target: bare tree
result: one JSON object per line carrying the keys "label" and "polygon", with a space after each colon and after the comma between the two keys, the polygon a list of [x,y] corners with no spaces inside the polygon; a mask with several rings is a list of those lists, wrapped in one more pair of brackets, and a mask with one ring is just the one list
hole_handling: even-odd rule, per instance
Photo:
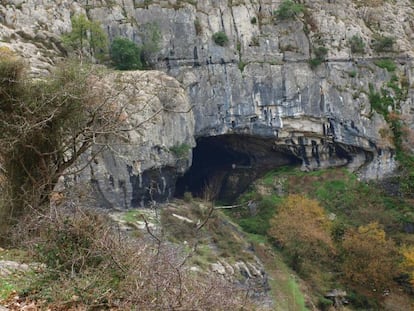
{"label": "bare tree", "polygon": [[140,122],[131,125],[126,120],[124,108],[119,103],[125,85],[111,90],[105,83],[103,78],[105,74],[102,69],[70,62],[60,64],[50,76],[41,80],[30,79],[26,73],[24,63],[10,52],[0,51],[0,158],[2,202],[0,208],[3,222],[10,222],[30,209],[40,210],[49,200],[49,196],[59,179],[92,145],[96,146],[88,160],[90,161],[105,148],[108,137],[119,136],[126,139],[128,132],[141,126],[160,113],[162,109],[155,111]]}

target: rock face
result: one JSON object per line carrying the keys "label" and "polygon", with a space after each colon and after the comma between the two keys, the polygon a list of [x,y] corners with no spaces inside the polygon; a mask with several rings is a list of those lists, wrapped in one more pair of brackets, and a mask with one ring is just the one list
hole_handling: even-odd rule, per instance
{"label": "rock face", "polygon": [[96,153],[103,146],[98,144],[85,155],[78,167],[82,167],[85,163],[89,163],[87,168],[79,171],[75,176],[75,180],[90,180],[101,204],[108,208],[127,208],[144,206],[156,201],[164,201],[173,196],[176,178],[184,173],[191,165],[191,150],[195,146],[194,133],[194,119],[186,93],[175,79],[157,71],[134,71],[106,75],[101,86],[109,99],[124,108],[121,116],[123,124],[121,131],[109,136],[108,140],[103,142],[106,147],[103,152]]}
{"label": "rock face", "polygon": [[[150,1],[123,2],[111,9],[104,7],[90,8],[90,16],[101,21],[107,27],[110,37],[125,36],[139,43],[141,39],[139,29],[148,22],[158,24],[162,34],[162,48],[157,57],[156,67],[175,77],[184,84],[194,108],[196,137],[236,134],[272,139],[276,148],[301,159],[306,169],[344,165],[360,172],[363,178],[380,178],[393,172],[396,166],[393,156],[393,146],[390,128],[382,116],[372,109],[369,99],[370,88],[379,92],[381,88],[386,88],[393,74],[374,64],[379,59],[389,57],[396,60],[396,75],[399,82],[406,78],[411,86],[413,25],[409,23],[413,11],[412,5],[408,0],[393,4],[378,2],[365,4],[351,1],[328,3],[321,1],[308,1],[306,12],[294,18],[280,19],[275,15],[280,1]],[[396,41],[391,51],[386,49],[380,51],[372,44],[378,36],[389,37]],[[321,65],[311,68],[308,61],[315,56],[321,46],[327,49],[327,55]],[[221,46],[214,42],[212,35],[219,31],[225,32],[229,39],[228,45]],[[350,40],[355,35],[364,41],[364,51],[352,52]],[[411,105],[411,89],[410,94],[396,105],[399,110]]]}
{"label": "rock face", "polygon": [[[187,1],[181,0],[132,0],[61,2],[59,6],[53,5],[51,1],[25,2],[14,0],[0,4],[1,35],[10,42],[3,43],[34,57],[30,59],[34,68],[41,70],[51,63],[52,56],[63,55],[58,36],[70,28],[69,14],[84,12],[92,19],[100,21],[111,40],[118,36],[124,36],[140,44],[144,39],[142,29],[149,23],[157,25],[161,34],[160,50],[151,57],[154,66],[179,81],[188,95],[194,118],[194,137],[199,138],[234,134],[267,142],[272,150],[291,156],[301,160],[304,170],[336,166],[346,166],[360,173],[361,177],[366,179],[379,178],[392,174],[396,168],[392,130],[382,114],[371,106],[370,99],[374,93],[389,95],[393,102],[385,109],[401,111],[409,124],[413,128],[413,55],[414,26],[412,22],[414,11],[412,1],[403,0],[392,3],[381,0],[304,1],[306,10],[292,18],[282,19],[276,13],[281,1],[261,0],[223,0]],[[162,156],[155,156],[152,166],[137,168],[129,162],[133,178],[125,171],[120,179],[129,183],[127,193],[132,192],[131,187],[145,180],[150,184],[155,180],[158,188],[163,184],[168,185],[174,181],[157,172],[174,172],[177,168]],[[212,38],[213,34],[223,30],[229,41],[223,46],[216,44]],[[129,204],[138,205],[147,200],[136,191]],[[355,36],[363,41],[362,48],[353,47],[350,40]],[[384,59],[390,59],[395,69],[384,66]],[[386,38],[390,38],[393,44],[380,47]],[[165,131],[169,141],[174,138],[175,132]],[[177,144],[186,144],[192,139],[183,137]],[[320,63],[312,68],[308,62],[312,59]],[[192,122],[175,126],[191,128]],[[36,38],[47,38],[36,45]],[[398,89],[402,90],[403,96],[398,96]],[[119,156],[107,154],[106,158]],[[180,122],[188,122],[181,116]]]}

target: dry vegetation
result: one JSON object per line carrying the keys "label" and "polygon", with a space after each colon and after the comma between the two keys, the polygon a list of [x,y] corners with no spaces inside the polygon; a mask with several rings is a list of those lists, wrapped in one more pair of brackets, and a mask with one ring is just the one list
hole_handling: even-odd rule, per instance
{"label": "dry vegetation", "polygon": [[56,209],[37,217],[27,217],[15,231],[20,239],[18,246],[26,250],[28,257],[46,265],[43,272],[28,276],[30,281],[25,283],[25,288],[19,288],[20,298],[35,302],[36,306],[43,309],[50,308],[54,310],[185,310],[250,310],[254,309],[245,289],[239,287],[222,276],[201,269],[192,270],[188,260],[190,253],[179,244],[174,244],[165,240],[159,232],[149,228],[137,238],[123,232],[103,214],[83,207],[80,202],[67,201]]}
{"label": "dry vegetation", "polygon": [[[148,227],[145,234],[135,237],[125,234],[105,216],[89,208],[94,203],[81,200],[88,191],[84,189],[70,189],[63,195],[52,191],[65,170],[75,162],[81,154],[97,143],[97,153],[105,147],[105,136],[123,133],[118,131],[123,120],[122,113],[111,92],[107,93],[98,91],[101,82],[100,75],[89,66],[63,65],[51,77],[35,81],[28,78],[25,73],[25,64],[8,50],[0,50],[0,131],[1,187],[1,243],[5,245],[18,247],[27,255],[25,260],[35,260],[45,265],[42,273],[35,271],[24,276],[25,281],[0,279],[9,289],[12,297],[17,289],[20,301],[27,300],[41,309],[66,310],[230,310],[253,309],[246,291],[223,277],[210,273],[206,270],[192,269],[187,259],[194,250],[185,250],[181,245],[172,243]],[[212,222],[207,222],[212,214],[200,215],[202,227],[216,229],[220,224],[218,218],[212,217]],[[3,303],[18,311],[15,300],[11,297]],[[123,91],[116,89],[115,95]]]}

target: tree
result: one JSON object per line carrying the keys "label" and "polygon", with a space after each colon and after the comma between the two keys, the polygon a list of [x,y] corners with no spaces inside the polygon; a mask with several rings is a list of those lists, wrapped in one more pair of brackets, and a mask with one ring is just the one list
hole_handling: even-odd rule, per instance
{"label": "tree", "polygon": [[108,42],[108,38],[106,34],[101,27],[100,23],[93,21],[88,20],[84,14],[80,14],[71,18],[72,28],[71,32],[63,36],[63,42],[69,47],[75,50],[79,55],[82,60],[84,52],[90,55],[100,58],[107,52]]}
{"label": "tree", "polygon": [[2,221],[9,222],[21,215],[29,209],[40,210],[48,201],[48,197],[61,175],[68,168],[103,135],[114,132],[118,127],[120,110],[114,105],[109,97],[104,98],[99,89],[99,76],[90,67],[77,65],[73,63],[63,64],[48,78],[41,80],[34,80],[27,77],[24,63],[13,54],[0,52],[0,156],[4,181],[1,185],[2,200],[7,192],[8,198],[0,207],[2,214]]}
{"label": "tree", "polygon": [[383,290],[389,287],[396,273],[396,249],[392,240],[386,238],[386,235],[383,229],[381,229],[378,223],[374,222],[367,225],[358,227],[358,229],[350,229],[345,233],[342,245],[343,251],[343,259],[342,269],[345,279],[352,283],[366,287],[370,289],[375,289],[381,294]]}
{"label": "tree", "polygon": [[356,35],[354,35],[349,39],[349,43],[351,50],[352,53],[364,53],[365,49],[365,44],[363,40],[360,36]]}
{"label": "tree", "polygon": [[414,286],[414,246],[409,246],[411,247],[406,247],[402,249],[403,260],[402,265],[403,270],[408,274],[412,286]]}
{"label": "tree", "polygon": [[142,46],[140,47],[141,51],[141,61],[146,67],[150,67],[154,60],[154,54],[160,50],[161,32],[160,33],[159,25],[155,23],[147,23],[142,26],[141,32],[142,42]]}
{"label": "tree", "polygon": [[128,39],[119,37],[114,39],[111,45],[110,51],[112,60],[116,68],[120,70],[129,70],[142,69],[141,54],[141,50],[135,43]]}
{"label": "tree", "polygon": [[334,253],[334,246],[330,234],[330,230],[331,222],[327,217],[323,208],[319,205],[318,201],[299,195],[289,195],[276,214],[270,221],[269,235],[277,240],[280,244],[291,257],[294,265],[299,264],[303,258],[316,259],[320,260],[324,256]]}
{"label": "tree", "polygon": [[304,12],[305,8],[302,4],[295,3],[294,1],[290,0],[283,0],[283,2],[279,5],[278,9],[274,12],[277,17],[281,19],[287,19],[292,18],[298,14]]}

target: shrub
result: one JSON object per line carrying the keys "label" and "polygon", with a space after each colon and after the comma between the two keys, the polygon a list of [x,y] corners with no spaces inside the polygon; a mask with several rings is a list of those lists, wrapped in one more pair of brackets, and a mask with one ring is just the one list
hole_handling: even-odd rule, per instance
{"label": "shrub", "polygon": [[141,54],[141,50],[135,43],[128,39],[119,37],[114,39],[111,45],[111,58],[114,65],[117,69],[122,70],[131,70],[142,69]]}
{"label": "shrub", "polygon": [[37,259],[48,264],[45,273],[39,274],[36,279],[27,289],[28,299],[38,301],[40,309],[67,310],[108,310],[114,308],[120,310],[193,310],[195,305],[207,310],[237,310],[246,302],[246,308],[253,310],[245,293],[228,281],[213,274],[196,273],[190,271],[186,256],[181,247],[176,247],[162,240],[153,233],[142,238],[133,238],[116,228],[105,215],[100,215],[93,211],[77,207],[70,207],[74,202],[39,217],[33,217],[20,227],[19,238],[25,237],[25,243]]}
{"label": "shrub", "polygon": [[254,17],[252,17],[250,21],[252,25],[253,24],[256,24],[257,23],[257,19],[254,15]]}
{"label": "shrub", "polygon": [[279,6],[277,10],[273,13],[279,18],[282,19],[287,19],[292,18],[298,14],[303,12],[305,11],[305,7],[301,4],[295,3],[294,1],[290,0],[284,0]]}
{"label": "shrub", "polygon": [[93,21],[91,21],[83,14],[71,17],[72,28],[72,32],[68,33],[63,36],[63,42],[67,47],[71,48],[76,51],[82,57],[85,51],[90,55],[95,56],[100,59],[107,53],[108,45],[108,38],[106,34],[101,27],[100,23]]}
{"label": "shrub", "polygon": [[300,195],[289,195],[281,205],[276,215],[271,218],[270,223],[269,235],[278,241],[285,251],[291,258],[293,267],[297,269],[300,265],[303,258],[320,261],[322,258],[334,253],[334,246],[330,234],[331,223],[328,219],[323,208],[319,205],[318,201],[310,199]]}
{"label": "shrub", "polygon": [[345,233],[342,245],[344,259],[342,269],[346,280],[364,287],[369,286],[374,289],[381,295],[383,290],[390,287],[396,274],[396,265],[397,259],[395,246],[392,240],[386,238],[385,232],[379,227],[378,223],[371,223],[365,226],[360,226],[357,230],[353,229],[349,230]]}
{"label": "shrub", "polygon": [[217,45],[224,46],[228,43],[229,40],[227,36],[223,31],[220,31],[213,34],[213,40]]}
{"label": "shrub", "polygon": [[352,53],[364,53],[365,48],[365,44],[361,37],[357,35],[353,35],[350,40],[349,38],[349,43],[351,50]]}
{"label": "shrub", "polygon": [[401,251],[403,258],[402,267],[404,271],[408,274],[412,286],[414,286],[414,246],[409,246],[411,247],[404,247]]}
{"label": "shrub", "polygon": [[[94,84],[100,76],[90,68],[81,67],[74,63],[62,64],[47,78],[36,80],[29,79],[24,73],[22,62],[17,59],[0,56],[0,157],[2,161],[2,194],[10,195],[7,206],[0,207],[10,211],[10,217],[17,218],[30,208],[31,213],[34,209],[42,209],[49,201],[49,195],[63,172],[76,161],[78,157],[92,145],[99,134],[113,129],[118,122],[116,115],[118,111],[113,106],[108,107],[102,95],[95,91]],[[87,78],[93,73],[96,78],[94,82]]]}
{"label": "shrub", "polygon": [[391,37],[385,36],[376,36],[374,39],[373,45],[373,49],[377,52],[389,52],[393,50],[393,46],[395,42],[395,39]]}
{"label": "shrub", "polygon": [[391,72],[395,71],[396,67],[397,67],[393,60],[389,59],[379,59],[381,60],[377,60],[373,63],[379,67],[383,69],[385,69],[389,72]]}
{"label": "shrub", "polygon": [[314,53],[315,57],[310,60],[309,63],[311,67],[311,68],[315,68],[320,65],[324,61],[328,51],[328,49],[322,46],[318,46],[320,47],[314,48]]}
{"label": "shrub", "polygon": [[140,46],[141,54],[141,61],[144,67],[151,67],[156,60],[154,56],[160,49],[160,42],[162,37],[161,34],[160,29],[158,24],[153,22],[154,23],[147,23],[142,26],[140,30],[140,34],[142,38],[142,45]]}
{"label": "shrub", "polygon": [[187,157],[189,154],[190,149],[191,151],[191,146],[185,143],[182,144],[173,146],[168,149],[176,156],[176,157],[181,158]]}

